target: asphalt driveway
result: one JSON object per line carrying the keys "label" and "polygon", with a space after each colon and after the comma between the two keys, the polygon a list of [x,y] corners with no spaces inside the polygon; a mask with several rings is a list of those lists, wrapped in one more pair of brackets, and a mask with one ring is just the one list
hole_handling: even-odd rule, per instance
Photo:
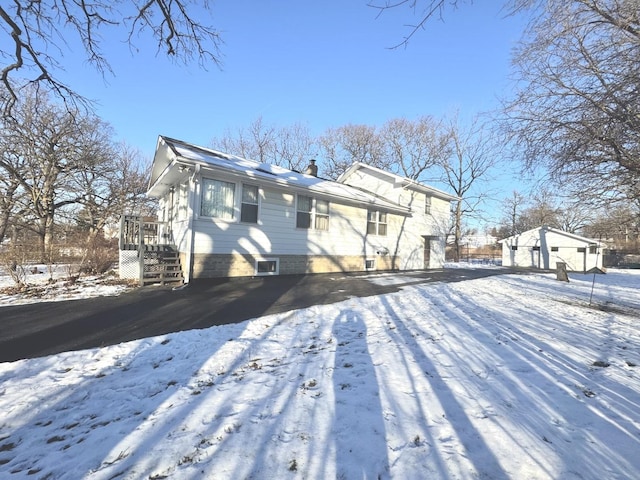
{"label": "asphalt driveway", "polygon": [[394,278],[401,282],[385,282],[389,274],[326,274],[204,280],[195,281],[185,288],[178,290],[156,286],[139,288],[116,297],[107,297],[0,307],[0,362],[43,356],[68,351],[99,347],[174,332],[239,322],[264,315],[284,312],[314,305],[338,302],[354,296],[362,297],[398,291],[404,285],[433,282],[453,282],[514,272],[507,269],[445,269],[415,272],[393,273]]}

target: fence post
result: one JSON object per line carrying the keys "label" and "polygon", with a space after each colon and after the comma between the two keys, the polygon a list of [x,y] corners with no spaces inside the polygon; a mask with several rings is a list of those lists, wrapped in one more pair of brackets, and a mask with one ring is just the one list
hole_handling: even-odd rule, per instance
{"label": "fence post", "polygon": [[137,219],[138,235],[138,243],[139,265],[139,285],[144,287],[144,254],[145,256],[144,247],[144,229],[143,219],[140,215]]}

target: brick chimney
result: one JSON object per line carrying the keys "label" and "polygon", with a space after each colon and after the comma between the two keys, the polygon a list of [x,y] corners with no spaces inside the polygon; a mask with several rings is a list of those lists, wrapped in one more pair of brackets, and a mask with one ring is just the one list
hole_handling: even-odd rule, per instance
{"label": "brick chimney", "polygon": [[311,175],[317,177],[318,172],[318,168],[316,164],[315,165],[316,160],[315,159],[311,159],[309,164],[305,172],[305,174]]}

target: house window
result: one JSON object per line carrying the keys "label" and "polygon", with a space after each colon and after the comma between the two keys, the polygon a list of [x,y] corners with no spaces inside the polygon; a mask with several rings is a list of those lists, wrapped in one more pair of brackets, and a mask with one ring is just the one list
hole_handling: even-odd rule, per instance
{"label": "house window", "polygon": [[425,214],[431,214],[431,198],[430,196],[426,196],[425,199]]}
{"label": "house window", "polygon": [[257,186],[242,184],[242,198],[240,218],[241,222],[252,223],[257,223],[258,219],[258,194],[259,190]]}
{"label": "house window", "polygon": [[387,235],[387,213],[373,210],[368,210],[367,229],[367,234],[374,235],[379,235],[383,236]]}
{"label": "house window", "polygon": [[535,251],[540,251],[540,246],[536,246],[532,247],[532,250]]}
{"label": "house window", "polygon": [[203,182],[201,208],[201,215],[204,216],[232,220],[234,217],[235,195],[235,184],[222,181],[208,179],[204,178]]}
{"label": "house window", "polygon": [[511,248],[512,251],[514,251],[518,250],[518,246],[516,245],[512,245]]}
{"label": "house window", "polygon": [[279,275],[279,260],[276,258],[268,258],[256,260],[255,271],[257,276],[272,275]]}
{"label": "house window", "polygon": [[329,203],[328,201],[316,199],[315,210],[315,228],[318,230],[328,230],[329,220]]}
{"label": "house window", "polygon": [[324,200],[316,199],[308,196],[298,195],[297,198],[296,228],[308,229],[313,228],[317,230],[328,230],[329,222],[329,202]]}
{"label": "house window", "polygon": [[597,252],[597,246],[593,245],[589,247],[589,253],[592,254],[596,254]]}
{"label": "house window", "polygon": [[577,247],[577,252],[580,253],[586,253],[586,248],[584,247],[579,247],[578,249]]}
{"label": "house window", "polygon": [[559,247],[551,247],[551,252],[557,252],[559,251]]}
{"label": "house window", "polygon": [[365,270],[375,270],[375,259],[365,259]]}
{"label": "house window", "polygon": [[312,198],[307,196],[298,195],[297,200],[297,207],[296,228],[310,229],[311,225]]}

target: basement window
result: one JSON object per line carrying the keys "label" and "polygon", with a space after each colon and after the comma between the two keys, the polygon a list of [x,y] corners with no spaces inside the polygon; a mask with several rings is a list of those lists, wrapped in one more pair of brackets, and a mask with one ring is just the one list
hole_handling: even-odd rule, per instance
{"label": "basement window", "polygon": [[551,247],[551,252],[557,252],[559,251],[559,247]]}
{"label": "basement window", "polygon": [[512,245],[511,248],[512,251],[514,251],[518,250],[518,246],[516,245]]}
{"label": "basement window", "polygon": [[375,259],[365,259],[365,270],[375,270]]}
{"label": "basement window", "polygon": [[279,275],[279,260],[276,258],[267,258],[263,259],[256,260],[255,271],[256,276],[274,275]]}

